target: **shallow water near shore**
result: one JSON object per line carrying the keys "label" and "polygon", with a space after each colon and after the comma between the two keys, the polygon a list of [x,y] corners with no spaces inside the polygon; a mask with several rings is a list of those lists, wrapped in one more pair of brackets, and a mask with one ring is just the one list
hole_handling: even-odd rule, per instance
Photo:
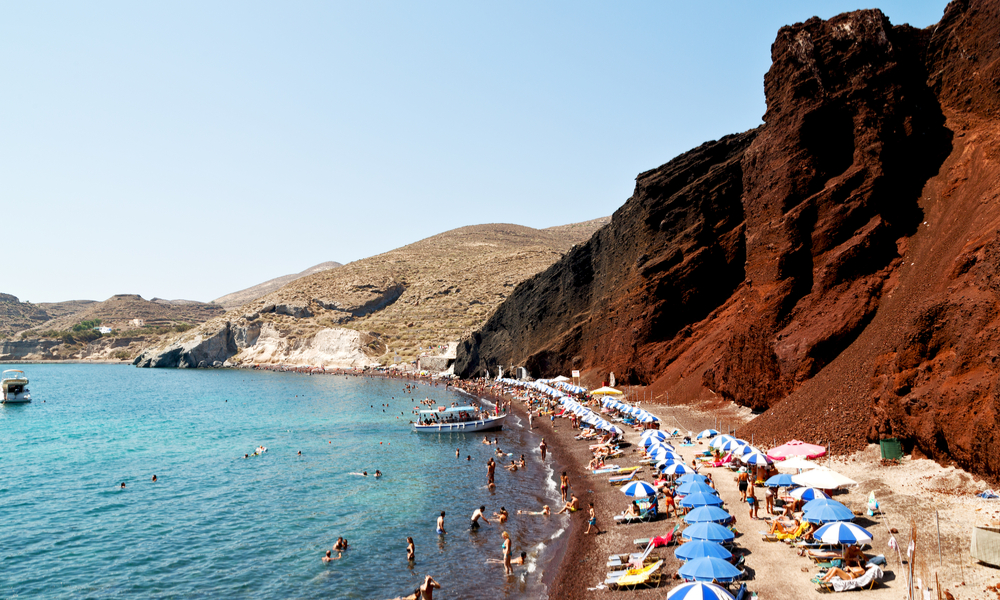
{"label": "shallow water near shore", "polygon": [[[427,573],[441,583],[441,598],[536,598],[545,594],[540,580],[551,559],[551,540],[566,524],[566,518],[518,517],[515,510],[558,504],[550,466],[540,463],[536,436],[513,414],[502,432],[489,432],[506,452],[527,455],[528,469],[514,473],[497,468],[497,492],[487,491],[485,462],[496,447],[481,444],[483,434],[415,434],[408,427],[416,401],[428,397],[440,404],[465,403],[469,396],[430,385],[405,394],[403,380],[231,370],[150,370],[117,365],[21,365],[31,380],[32,404],[0,407],[0,597],[94,598],[115,597],[151,598],[209,596],[219,598],[392,598],[412,592]],[[529,552],[529,564],[506,579],[500,566],[485,562],[500,557],[501,530],[512,534],[514,553]],[[513,516],[505,527],[484,526],[477,533],[468,531],[469,515],[482,503],[490,514],[504,505]],[[319,559],[340,535],[352,545],[340,560],[325,564]],[[405,559],[406,536],[413,536],[418,560],[410,567]],[[435,519],[441,510],[447,511],[445,537],[435,534]],[[269,448],[262,456],[242,459],[259,444]],[[385,474],[379,481],[371,476],[377,468]],[[368,470],[369,478],[348,474]]]}

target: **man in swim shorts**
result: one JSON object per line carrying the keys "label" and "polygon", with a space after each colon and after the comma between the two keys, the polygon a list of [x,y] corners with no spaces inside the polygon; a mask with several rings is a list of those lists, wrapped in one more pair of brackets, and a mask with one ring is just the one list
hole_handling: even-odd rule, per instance
{"label": "man in swim shorts", "polygon": [[579,508],[579,500],[575,495],[571,495],[571,499],[566,503],[562,509],[555,514],[561,514],[566,511],[571,512],[576,512]]}
{"label": "man in swim shorts", "polygon": [[477,530],[480,526],[478,522],[480,518],[487,524],[491,524],[485,516],[483,512],[485,510],[485,506],[481,506],[472,514],[471,519],[470,530]]}
{"label": "man in swim shorts", "polygon": [[437,520],[437,533],[440,535],[446,533],[444,526],[445,511],[441,511],[439,518]]}
{"label": "man in swim shorts", "polygon": [[594,503],[590,501],[589,506],[589,516],[588,525],[586,530],[583,534],[589,534],[592,526],[595,530],[595,535],[601,533],[597,525],[595,508],[594,507]]}

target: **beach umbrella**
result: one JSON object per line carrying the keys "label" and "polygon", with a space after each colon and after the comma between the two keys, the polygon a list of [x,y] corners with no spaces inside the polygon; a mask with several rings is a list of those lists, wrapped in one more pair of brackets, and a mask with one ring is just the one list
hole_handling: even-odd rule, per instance
{"label": "beach umbrella", "polygon": [[707,581],[730,582],[742,576],[742,572],[726,560],[715,557],[704,557],[691,560],[680,567],[678,574],[685,579],[693,579],[697,581]]}
{"label": "beach umbrella", "polygon": [[691,540],[702,540],[715,542],[720,544],[731,542],[735,539],[735,534],[726,527],[713,522],[702,522],[691,525],[681,532],[682,539]]}
{"label": "beach umbrella", "polygon": [[718,435],[719,431],[712,429],[706,429],[697,434],[696,439],[700,439],[714,437],[712,436]]}
{"label": "beach umbrella", "polygon": [[758,466],[763,465],[771,464],[773,461],[765,455],[759,452],[754,452],[750,454],[742,456],[741,459],[745,463]]}
{"label": "beach umbrella", "polygon": [[829,496],[823,491],[816,488],[804,487],[800,487],[790,491],[790,495],[794,498],[806,501],[807,502],[821,498],[829,499]]}
{"label": "beach umbrella", "polygon": [[738,450],[742,448],[745,444],[742,440],[735,439],[731,439],[724,442],[717,447],[720,451],[725,452],[733,452]]}
{"label": "beach umbrella", "polygon": [[681,495],[686,495],[696,493],[704,493],[717,495],[719,493],[715,489],[708,485],[703,481],[693,481],[691,482],[686,482],[676,488],[676,492]]}
{"label": "beach umbrella", "polygon": [[845,486],[857,485],[856,481],[829,469],[820,467],[800,474],[793,475],[793,481],[798,485],[823,489],[833,489]]}
{"label": "beach umbrella", "polygon": [[590,392],[591,395],[615,395],[617,396],[622,395],[622,392],[616,389],[609,387],[605,386],[597,389]]}
{"label": "beach umbrella", "polygon": [[608,430],[617,435],[624,435],[624,431],[619,427],[615,425],[612,425]]}
{"label": "beach umbrella", "polygon": [[634,498],[641,498],[655,496],[657,490],[650,484],[643,481],[633,481],[624,486],[622,490],[625,495]]}
{"label": "beach umbrella", "polygon": [[684,521],[689,524],[710,522],[713,523],[729,523],[732,519],[732,515],[723,509],[716,506],[702,506],[692,509],[688,514],[684,516]]}
{"label": "beach umbrella", "polygon": [[653,443],[659,442],[663,442],[667,439],[667,435],[663,432],[655,429],[651,429],[647,430],[648,434],[644,433],[641,437],[644,446],[648,446]]}
{"label": "beach umbrella", "polygon": [[666,449],[658,448],[648,453],[649,457],[654,460],[659,460],[672,459],[680,462],[680,457],[676,453]]}
{"label": "beach umbrella", "polygon": [[760,453],[760,451],[751,445],[748,444],[738,448],[734,451],[734,456],[739,457],[754,453]]}
{"label": "beach umbrella", "polygon": [[812,470],[821,466],[817,463],[801,457],[794,457],[780,462],[776,462],[775,464],[778,469],[784,471],[790,471],[794,472]]}
{"label": "beach umbrella", "polygon": [[702,492],[697,492],[685,496],[680,500],[679,504],[684,507],[692,508],[702,506],[717,506],[721,507],[723,503],[722,499],[718,495]]}
{"label": "beach umbrella", "polygon": [[805,520],[814,523],[823,523],[835,521],[852,521],[855,517],[853,512],[844,505],[836,501],[827,499],[818,499],[807,503],[803,507],[803,516]]}
{"label": "beach umbrella", "polygon": [[701,582],[684,583],[670,590],[667,596],[667,600],[735,600],[734,596],[722,587],[711,583]]}
{"label": "beach umbrella", "polygon": [[648,412],[644,412],[636,416],[641,422],[646,423],[655,422],[659,420],[658,418]]}
{"label": "beach umbrella", "polygon": [[847,522],[832,522],[822,526],[813,534],[813,538],[828,544],[842,544],[846,545],[859,544],[872,541],[873,535],[868,530],[853,523]]}
{"label": "beach umbrella", "polygon": [[765,482],[765,486],[772,487],[787,487],[795,485],[792,481],[790,474],[779,474],[769,478]]}
{"label": "beach umbrella", "polygon": [[822,446],[807,443],[797,440],[791,440],[783,445],[773,448],[766,453],[774,460],[783,460],[795,457],[814,458],[822,456],[826,454],[826,448]]}
{"label": "beach umbrella", "polygon": [[679,559],[684,561],[709,556],[729,560],[732,556],[731,552],[716,542],[712,542],[703,540],[695,540],[684,543],[675,550],[675,556]]}
{"label": "beach umbrella", "polygon": [[735,439],[733,436],[726,434],[716,436],[709,445],[710,447],[715,448],[719,448],[723,444],[727,442]]}
{"label": "beach umbrella", "polygon": [[702,482],[703,483],[707,481],[707,477],[703,475],[696,473],[687,473],[676,479],[682,484],[694,481]]}
{"label": "beach umbrella", "polygon": [[679,462],[675,462],[668,465],[660,470],[665,474],[683,474],[691,472],[693,470],[689,467],[686,467],[683,463]]}

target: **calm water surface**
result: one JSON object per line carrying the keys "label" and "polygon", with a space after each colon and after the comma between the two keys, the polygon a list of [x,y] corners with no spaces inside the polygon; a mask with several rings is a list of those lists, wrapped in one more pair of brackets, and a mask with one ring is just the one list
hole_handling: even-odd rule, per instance
{"label": "calm water surface", "polygon": [[[482,503],[491,513],[502,505],[510,511],[558,504],[551,468],[538,460],[538,436],[527,432],[517,418],[497,436],[503,450],[528,456],[528,469],[513,474],[498,468],[496,494],[487,491],[485,462],[494,450],[474,434],[417,435],[408,429],[415,400],[429,397],[443,404],[468,398],[440,387],[423,386],[408,395],[398,380],[226,370],[153,370],[114,365],[25,365],[34,403],[0,406],[0,598],[391,598],[410,592],[430,573],[442,584],[441,598],[537,598],[545,592],[539,581],[567,518],[512,517],[505,528],[512,536],[515,554],[527,550],[530,564],[506,579],[500,565],[487,565],[486,558],[500,558],[501,528],[485,526],[477,533],[468,532],[469,515]],[[351,540],[343,559],[326,565],[319,560],[339,535]],[[411,567],[405,560],[405,536],[414,536],[418,560]],[[438,537],[434,530],[436,515],[447,510],[448,535]],[[386,475],[378,480],[348,474],[377,468]],[[241,458],[259,444],[269,449],[262,457]]]}

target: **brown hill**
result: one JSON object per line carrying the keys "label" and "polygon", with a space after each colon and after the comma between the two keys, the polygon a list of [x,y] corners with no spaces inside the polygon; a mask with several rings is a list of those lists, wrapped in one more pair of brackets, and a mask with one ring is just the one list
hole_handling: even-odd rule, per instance
{"label": "brown hill", "polygon": [[635,193],[602,231],[541,274],[524,282],[482,327],[460,345],[456,371],[468,376],[497,364],[524,364],[535,376],[579,368],[595,384],[610,370],[627,383],[644,384],[673,402],[722,398],[763,411],[743,432],[770,439],[794,437],[830,443],[838,450],[851,450],[883,436],[898,436],[924,453],[994,477],[1000,473],[1000,429],[997,425],[998,362],[1000,171],[997,167],[1000,1],[953,1],[938,25],[922,31],[891,24],[881,12],[869,9],[781,28],[772,49],[773,65],[765,77],[766,113],[759,129],[704,145],[638,177]]}
{"label": "brown hill", "polygon": [[145,327],[169,327],[181,324],[197,325],[225,312],[224,308],[218,305],[201,303],[190,301],[149,301],[136,294],[122,294],[114,296],[103,302],[96,302],[84,305],[81,310],[69,312],[40,325],[35,329],[56,330],[67,330],[84,320],[100,320],[102,325],[118,330],[137,330],[142,328],[129,322],[135,319],[143,320]]}
{"label": "brown hill", "polygon": [[389,252],[309,275],[166,343],[154,346],[137,359],[137,365],[167,367],[209,365],[219,362],[246,363],[357,364],[375,358],[388,362],[413,358],[424,352],[436,353],[436,349],[477,328],[519,282],[552,264],[575,244],[583,242],[609,219],[605,218],[579,224],[539,230],[517,225],[497,224],[471,226],[449,231]]}
{"label": "brown hill", "polygon": [[0,293],[0,339],[10,336],[24,329],[30,328],[49,320],[50,316],[43,307],[30,303],[22,302],[15,296],[8,294]]}
{"label": "brown hill", "polygon": [[319,272],[343,266],[340,262],[328,261],[311,267],[296,274],[290,274],[275,278],[245,289],[225,295],[212,301],[212,303],[221,305],[228,310],[241,306],[275,291],[297,279]]}

